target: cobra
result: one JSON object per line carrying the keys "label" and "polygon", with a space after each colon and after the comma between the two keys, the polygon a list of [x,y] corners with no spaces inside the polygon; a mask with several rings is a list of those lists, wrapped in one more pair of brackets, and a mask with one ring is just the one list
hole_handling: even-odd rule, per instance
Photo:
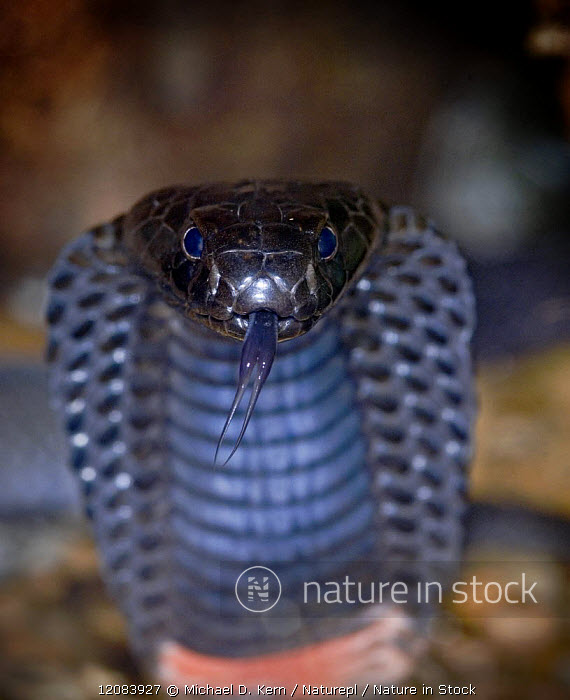
{"label": "cobra", "polygon": [[[192,682],[306,681],[331,683],[377,672],[383,681],[399,677],[414,652],[410,634],[427,617],[410,608],[387,604],[308,605],[302,598],[304,581],[325,583],[344,580],[407,581],[442,580],[460,560],[467,481],[475,407],[470,351],[475,299],[457,246],[408,208],[388,209],[351,184],[335,182],[244,181],[240,183],[168,188],[146,196],[125,215],[80,236],[63,251],[51,274],[49,306],[51,391],[69,437],[72,466],[82,484],[108,587],[127,617],[133,649],[146,666],[171,679]],[[252,614],[236,602],[235,585],[240,573],[252,566],[266,566],[278,575],[282,588],[280,602],[263,615]],[[249,402],[241,402],[252,381]]]}

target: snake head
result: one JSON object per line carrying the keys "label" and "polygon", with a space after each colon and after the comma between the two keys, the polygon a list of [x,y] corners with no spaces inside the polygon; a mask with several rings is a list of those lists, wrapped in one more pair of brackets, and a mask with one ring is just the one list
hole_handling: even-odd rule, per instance
{"label": "snake head", "polygon": [[381,235],[381,211],[355,187],[344,183],[314,184],[272,181],[258,182],[246,181],[235,185],[219,184],[193,188],[176,188],[149,194],[126,215],[123,231],[123,242],[139,271],[156,280],[166,299],[191,319],[223,335],[243,340],[237,390],[216,450],[215,462],[225,434],[252,377],[253,384],[241,431],[228,460],[240,444],[262,387],[270,371],[278,343],[305,333],[336,303],[360,271]]}
{"label": "snake head", "polygon": [[123,241],[140,268],[157,281],[168,299],[182,308],[186,316],[226,336],[245,340],[251,314],[263,310],[273,312],[278,320],[278,342],[306,333],[338,300],[360,270],[380,236],[381,211],[353,185],[333,182],[318,184],[272,181],[261,182],[247,181],[235,185],[219,184],[193,188],[175,188],[150,194],[137,204],[125,218]]}

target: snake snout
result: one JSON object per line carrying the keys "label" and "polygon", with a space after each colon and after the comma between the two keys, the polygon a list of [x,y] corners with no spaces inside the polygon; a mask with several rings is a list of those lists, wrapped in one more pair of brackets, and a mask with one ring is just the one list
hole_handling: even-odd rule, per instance
{"label": "snake snout", "polygon": [[292,315],[294,311],[294,305],[292,297],[288,290],[282,289],[274,278],[265,273],[261,273],[244,289],[240,291],[234,304],[234,312],[244,315],[256,312],[263,309],[273,311],[277,316],[284,317]]}

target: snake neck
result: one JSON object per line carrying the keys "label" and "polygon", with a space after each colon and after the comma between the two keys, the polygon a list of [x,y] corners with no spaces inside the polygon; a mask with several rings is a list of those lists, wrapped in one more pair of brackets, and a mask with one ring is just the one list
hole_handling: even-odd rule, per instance
{"label": "snake neck", "polygon": [[[185,514],[197,529],[218,531],[218,536],[210,554],[247,560],[253,557],[283,561],[331,555],[343,543],[361,553],[362,543],[352,541],[368,528],[372,506],[366,494],[369,484],[354,385],[348,371],[347,362],[333,323],[326,323],[309,334],[281,344],[272,371],[263,390],[242,445],[228,464],[213,466],[212,460],[217,440],[233,397],[241,343],[225,339],[178,317],[172,321],[168,343],[164,406],[165,436],[172,473],[196,508]],[[240,414],[227,435],[228,447],[234,441],[240,424]]]}

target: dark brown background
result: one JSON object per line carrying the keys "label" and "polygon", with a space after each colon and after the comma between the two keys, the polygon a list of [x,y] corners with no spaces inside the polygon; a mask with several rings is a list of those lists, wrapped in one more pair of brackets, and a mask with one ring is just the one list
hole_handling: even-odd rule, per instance
{"label": "dark brown background", "polygon": [[[510,14],[497,2],[254,2],[245,3],[57,0],[24,0],[0,6],[0,353],[4,360],[41,357],[43,279],[62,244],[90,225],[115,216],[151,189],[173,183],[251,177],[352,179],[389,203],[413,203],[458,239],[469,255],[483,261],[507,258],[520,249],[557,247],[568,232],[570,101],[568,3],[558,0],[514,3]],[[119,616],[103,594],[91,541],[78,523],[33,521],[0,526],[0,698],[96,698],[98,684],[135,678]],[[570,410],[570,356],[566,345],[525,358],[510,358],[480,369],[481,410],[478,454],[473,471],[473,495],[494,500],[528,504],[553,513],[570,513],[567,416]],[[468,610],[442,622],[429,658],[417,674],[417,681],[476,683],[481,698],[568,697],[570,645],[561,612],[552,602],[542,618],[504,616],[470,620]],[[558,602],[568,571],[552,562],[538,569]],[[555,303],[543,313],[570,313]]]}

